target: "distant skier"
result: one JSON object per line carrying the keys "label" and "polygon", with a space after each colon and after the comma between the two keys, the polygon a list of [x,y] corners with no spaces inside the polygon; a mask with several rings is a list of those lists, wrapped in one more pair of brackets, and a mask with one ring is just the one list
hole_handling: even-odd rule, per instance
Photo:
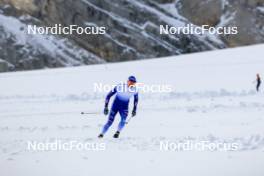
{"label": "distant skier", "polygon": [[127,84],[118,84],[118,85],[114,87],[114,89],[109,92],[106,98],[105,102],[104,115],[108,115],[109,110],[108,109],[108,105],[111,97],[115,94],[116,94],[116,96],[112,105],[109,117],[107,122],[104,126],[101,133],[100,132],[99,138],[103,138],[105,133],[106,133],[114,121],[116,115],[119,111],[120,117],[121,115],[121,120],[118,126],[118,128],[116,132],[113,137],[118,138],[121,131],[124,127],[126,123],[126,120],[128,115],[128,111],[129,101],[132,96],[134,97],[134,106],[132,112],[132,117],[136,115],[137,106],[138,102],[138,94],[137,90],[135,86],[136,82],[137,82],[135,77],[131,75],[128,79]]}
{"label": "distant skier", "polygon": [[261,83],[261,79],[259,74],[256,75],[257,79],[256,77],[256,84],[257,82],[256,89],[258,93]]}

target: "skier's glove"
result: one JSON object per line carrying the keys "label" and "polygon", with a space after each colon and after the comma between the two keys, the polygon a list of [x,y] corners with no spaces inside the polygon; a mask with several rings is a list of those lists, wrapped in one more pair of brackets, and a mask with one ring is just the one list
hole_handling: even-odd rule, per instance
{"label": "skier's glove", "polygon": [[104,109],[104,114],[107,115],[108,115],[109,111],[108,107],[106,106]]}
{"label": "skier's glove", "polygon": [[136,109],[133,109],[132,113],[132,117],[136,116]]}

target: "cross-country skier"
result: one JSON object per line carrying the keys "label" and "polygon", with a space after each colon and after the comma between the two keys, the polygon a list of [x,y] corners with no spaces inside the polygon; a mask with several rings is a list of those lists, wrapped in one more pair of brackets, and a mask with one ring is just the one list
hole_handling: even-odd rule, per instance
{"label": "cross-country skier", "polygon": [[258,75],[257,73],[256,78],[257,76],[256,81],[257,82],[256,89],[258,93],[261,83],[261,79],[259,74]]}
{"label": "cross-country skier", "polygon": [[121,120],[118,126],[118,128],[116,132],[113,137],[118,138],[121,131],[124,127],[126,123],[126,120],[128,115],[128,111],[129,101],[132,96],[134,97],[134,106],[132,112],[132,116],[133,118],[136,114],[137,107],[138,101],[138,94],[137,90],[135,86],[136,82],[137,82],[135,77],[131,75],[128,79],[127,84],[118,84],[118,85],[114,87],[114,89],[109,92],[106,98],[105,102],[104,115],[108,115],[109,110],[108,109],[108,105],[111,97],[116,94],[116,96],[112,105],[110,113],[108,119],[107,123],[104,126],[101,133],[98,137],[103,138],[105,134],[114,121],[116,115],[119,111],[120,117],[121,115]]}

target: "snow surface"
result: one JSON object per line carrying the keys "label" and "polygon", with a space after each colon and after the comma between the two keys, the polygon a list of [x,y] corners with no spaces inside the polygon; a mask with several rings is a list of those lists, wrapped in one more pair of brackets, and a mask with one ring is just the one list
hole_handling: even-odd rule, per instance
{"label": "snow surface", "polygon": [[[264,74],[263,45],[254,46],[208,52],[149,60],[100,65],[26,72],[6,73],[0,74],[0,176],[45,176],[50,175],[81,176],[94,175],[98,176],[111,175],[160,175],[173,176],[177,175],[230,176],[263,176],[264,150],[264,98],[263,91],[256,94],[254,81],[256,73]],[[167,84],[173,86],[173,93],[140,93],[138,114],[126,127],[118,140],[112,138],[119,120],[119,116],[103,140],[96,139],[102,126],[107,120],[103,114],[81,115],[80,111],[95,112],[101,112],[103,107],[105,93],[95,93],[93,89],[94,83],[116,84],[127,79],[128,75],[136,75],[139,81],[145,84]],[[82,142],[105,142],[106,151],[27,151],[27,141],[34,140],[41,142],[59,140],[67,141],[76,140]],[[160,141],[173,141],[182,140],[220,142],[236,142],[240,144],[238,151],[160,151]]]}
{"label": "snow surface", "polygon": [[263,6],[261,7],[257,7],[257,11],[258,10],[262,13],[264,13],[264,7]]}

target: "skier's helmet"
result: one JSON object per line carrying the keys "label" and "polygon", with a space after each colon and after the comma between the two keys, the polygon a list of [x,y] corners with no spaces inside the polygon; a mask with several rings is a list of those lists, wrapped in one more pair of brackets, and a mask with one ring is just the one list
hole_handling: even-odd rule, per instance
{"label": "skier's helmet", "polygon": [[127,79],[130,81],[136,83],[137,81],[135,76],[131,76]]}

